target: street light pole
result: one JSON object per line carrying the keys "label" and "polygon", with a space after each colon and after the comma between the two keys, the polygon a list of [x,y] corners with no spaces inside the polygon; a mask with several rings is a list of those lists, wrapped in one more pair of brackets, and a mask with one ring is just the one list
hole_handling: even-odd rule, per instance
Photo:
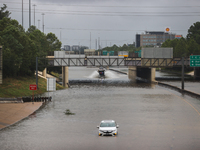
{"label": "street light pole", "polygon": [[184,57],[182,57],[182,90],[184,90]]}
{"label": "street light pole", "polygon": [[38,20],[38,28],[40,31],[40,20]]}
{"label": "street light pole", "polygon": [[35,25],[35,7],[36,5],[35,4],[33,5],[34,9],[34,27]]}
{"label": "street light pole", "polygon": [[22,1],[22,28],[23,26],[23,0]]}
{"label": "street light pole", "polygon": [[29,0],[29,29],[31,25],[31,0]]}
{"label": "street light pole", "polygon": [[44,15],[46,14],[42,13],[43,19],[43,34],[44,32]]}

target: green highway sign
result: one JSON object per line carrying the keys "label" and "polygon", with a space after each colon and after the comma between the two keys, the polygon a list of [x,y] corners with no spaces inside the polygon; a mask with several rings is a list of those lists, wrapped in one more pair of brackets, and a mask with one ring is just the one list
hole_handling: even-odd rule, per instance
{"label": "green highway sign", "polygon": [[200,67],[200,55],[190,55],[190,67]]}

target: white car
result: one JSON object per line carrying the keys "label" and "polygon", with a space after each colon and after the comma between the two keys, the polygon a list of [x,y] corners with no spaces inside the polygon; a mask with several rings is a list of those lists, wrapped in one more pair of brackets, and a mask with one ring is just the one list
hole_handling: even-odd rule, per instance
{"label": "white car", "polygon": [[105,120],[101,121],[100,125],[96,127],[99,129],[99,136],[108,135],[113,135],[114,136],[118,134],[118,129],[116,128],[119,128],[119,124],[118,126],[117,123],[113,120]]}

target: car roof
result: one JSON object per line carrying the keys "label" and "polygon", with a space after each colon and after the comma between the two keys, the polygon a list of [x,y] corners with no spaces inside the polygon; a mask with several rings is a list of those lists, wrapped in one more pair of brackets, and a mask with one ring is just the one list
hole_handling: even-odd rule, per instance
{"label": "car roof", "polygon": [[116,122],[113,120],[102,120],[101,123],[104,122]]}

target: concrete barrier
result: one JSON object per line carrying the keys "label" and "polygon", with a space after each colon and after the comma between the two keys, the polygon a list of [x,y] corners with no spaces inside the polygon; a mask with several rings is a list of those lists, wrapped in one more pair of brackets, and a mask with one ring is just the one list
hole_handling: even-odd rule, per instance
{"label": "concrete barrier", "polygon": [[157,81],[159,82],[157,82],[158,84],[159,85],[171,88],[181,93],[189,95],[196,98],[200,99],[200,94],[195,93],[191,91],[185,90],[186,89],[183,90],[180,88],[176,86],[171,85]]}

